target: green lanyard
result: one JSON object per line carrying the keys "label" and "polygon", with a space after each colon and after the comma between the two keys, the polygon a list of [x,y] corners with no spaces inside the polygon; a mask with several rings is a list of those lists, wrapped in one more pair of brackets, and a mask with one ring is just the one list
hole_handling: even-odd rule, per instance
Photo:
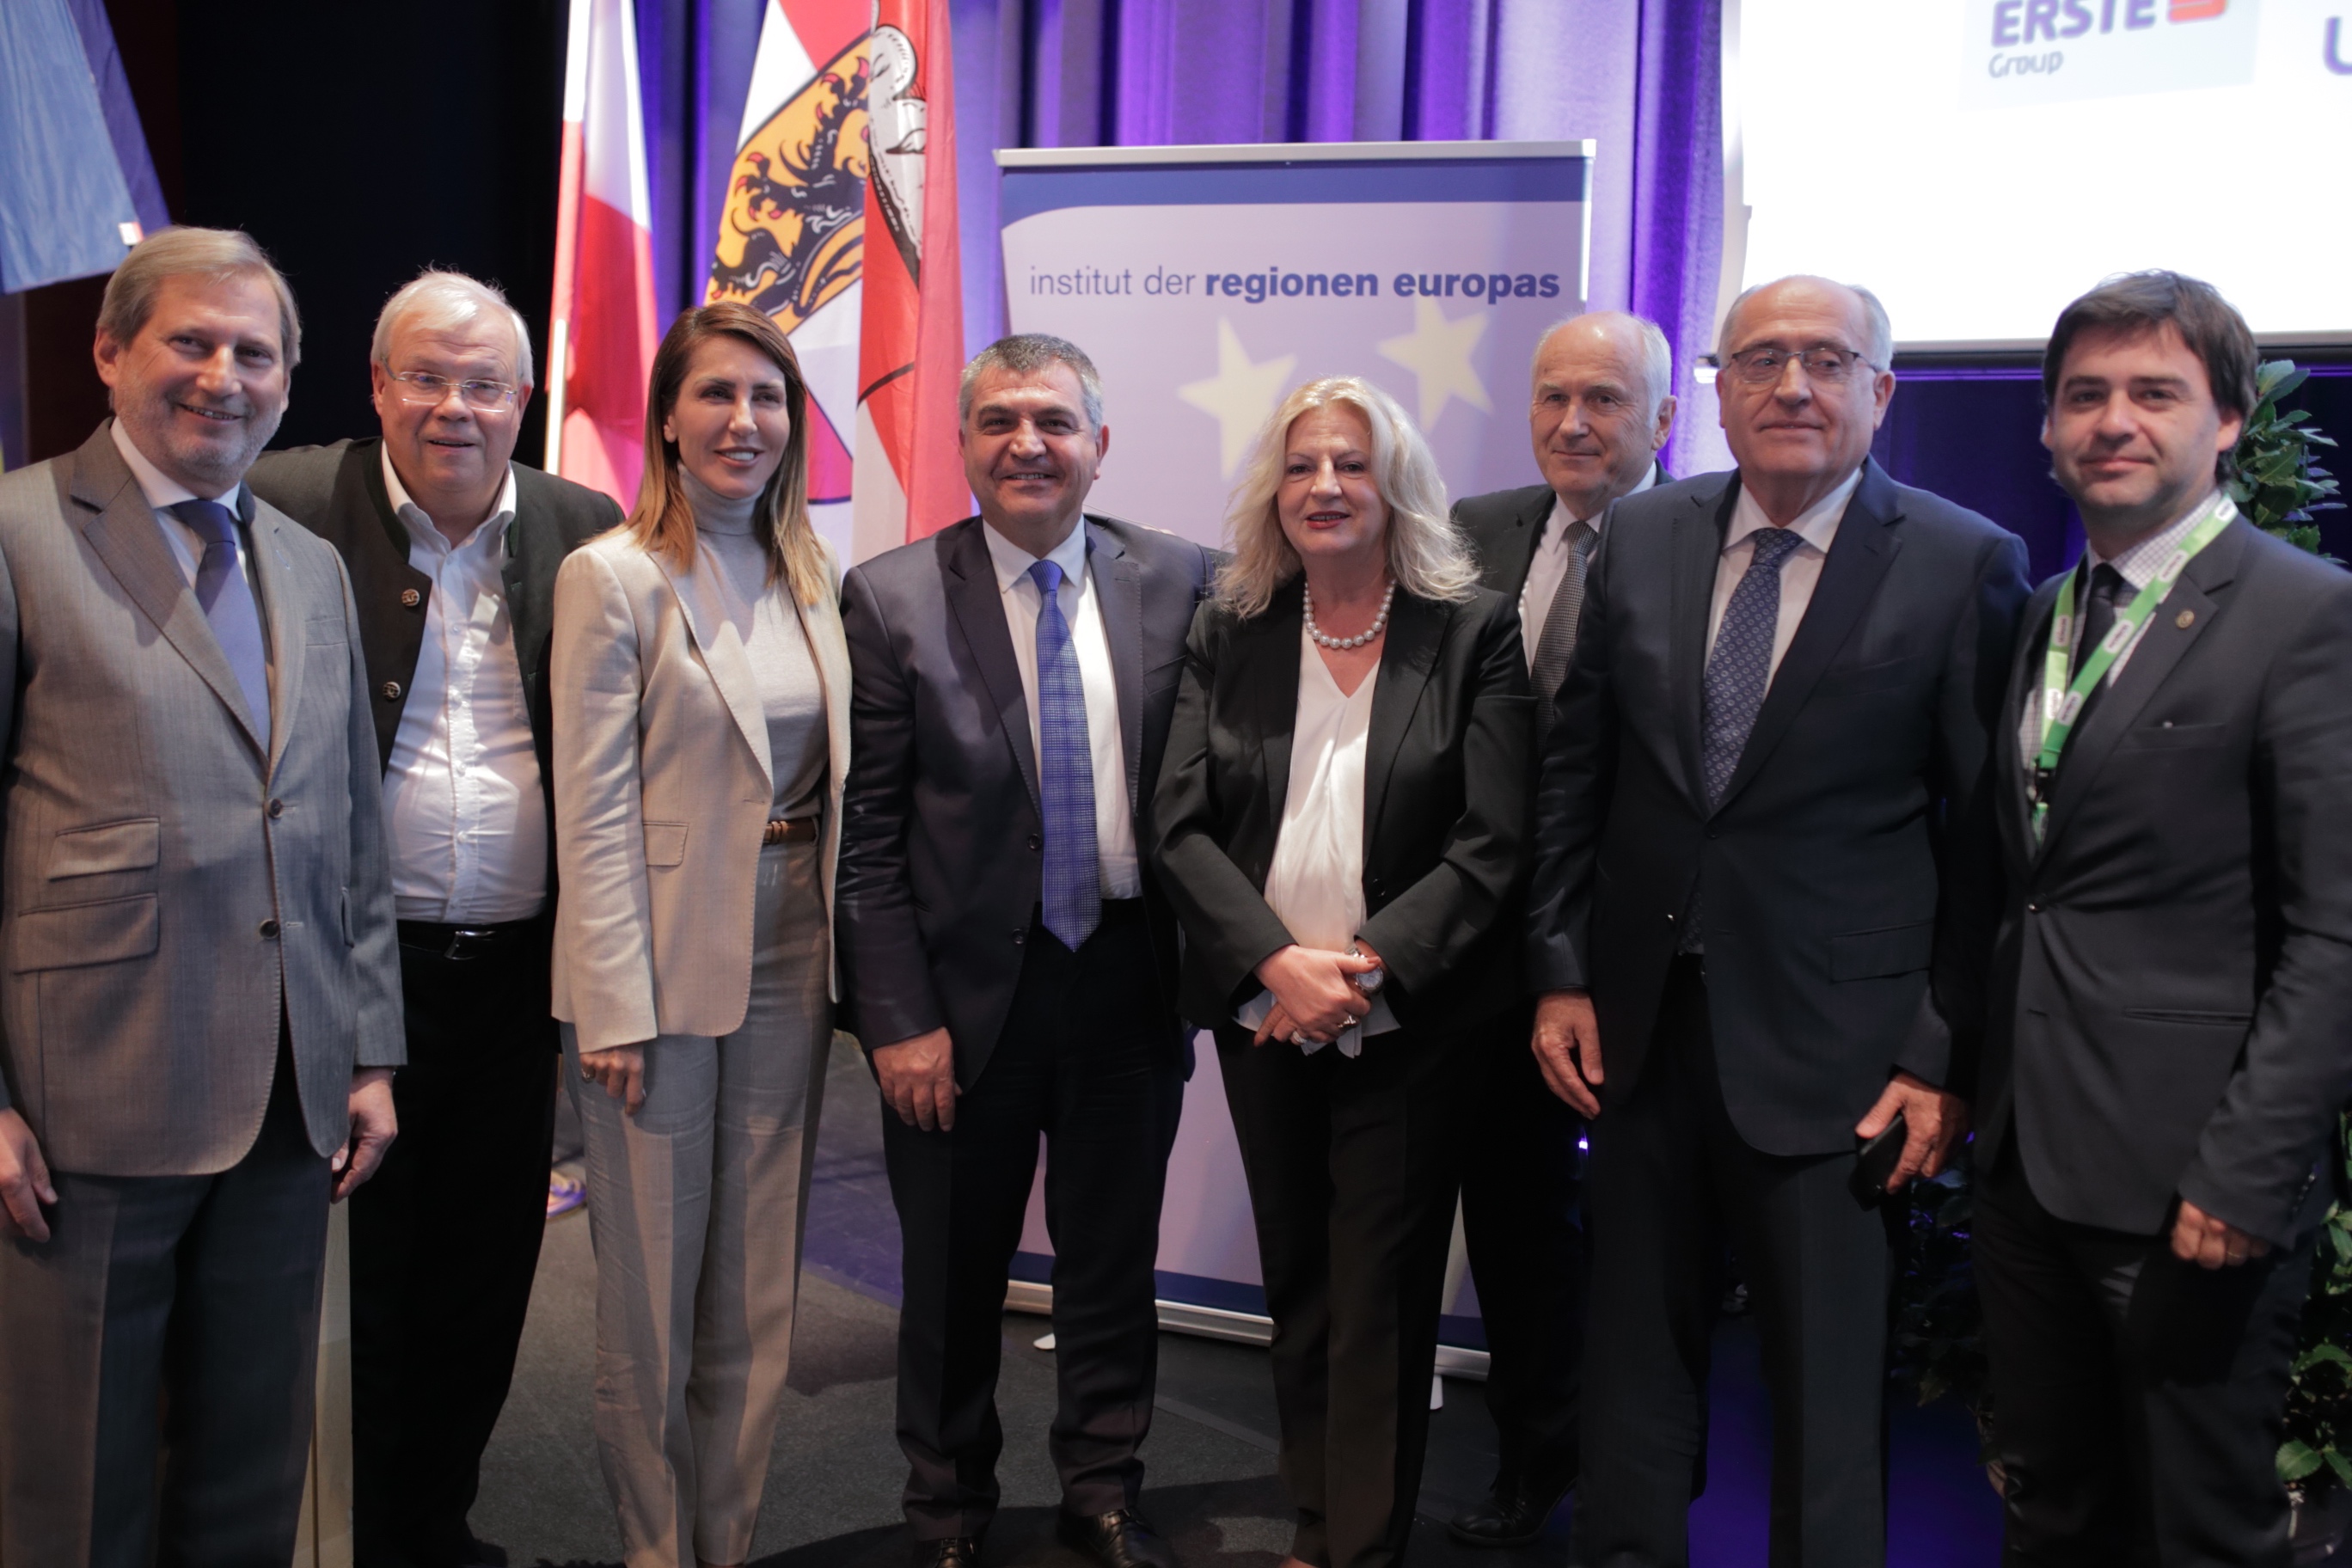
{"label": "green lanyard", "polygon": [[2045,653],[2041,714],[2042,742],[2029,784],[2033,798],[2032,826],[2037,845],[2043,835],[2055,769],[2085,701],[2118,660],[2130,651],[2190,560],[2238,517],[2238,510],[2226,494],[2216,491],[2200,508],[2195,524],[2129,605],[2118,610],[2115,623],[2095,648],[2090,649],[2070,683],[2068,679],[2074,630],[2074,572],[2070,572],[2060,585]]}

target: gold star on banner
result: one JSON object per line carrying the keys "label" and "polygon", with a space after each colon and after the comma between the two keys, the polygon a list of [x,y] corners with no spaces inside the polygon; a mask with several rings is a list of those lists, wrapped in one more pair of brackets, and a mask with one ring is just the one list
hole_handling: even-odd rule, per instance
{"label": "gold star on banner", "polygon": [[1183,401],[1209,415],[1220,424],[1221,477],[1230,478],[1286,390],[1297,360],[1294,353],[1255,365],[1229,321],[1221,317],[1218,322],[1218,369],[1213,377],[1180,385],[1178,395]]}
{"label": "gold star on banner", "polygon": [[1418,419],[1424,433],[1433,430],[1449,398],[1458,398],[1482,412],[1491,412],[1491,403],[1470,358],[1487,326],[1488,312],[1478,310],[1457,321],[1449,321],[1435,300],[1416,297],[1414,328],[1410,333],[1381,341],[1377,345],[1381,356],[1415,373],[1418,384]]}

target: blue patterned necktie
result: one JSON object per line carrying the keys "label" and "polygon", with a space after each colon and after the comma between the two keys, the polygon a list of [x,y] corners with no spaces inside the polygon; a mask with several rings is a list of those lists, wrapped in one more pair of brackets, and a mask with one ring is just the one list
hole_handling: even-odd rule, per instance
{"label": "blue patterned necktie", "polygon": [[195,582],[195,594],[247,704],[248,715],[266,748],[271,735],[271,718],[267,657],[257,609],[247,577],[239,563],[236,516],[226,507],[211,500],[191,500],[173,504],[169,510],[205,542]]}
{"label": "blue patterned necktie", "polygon": [[[1705,672],[1702,780],[1709,813],[1718,806],[1739,762],[1771,678],[1771,656],[1779,622],[1781,567],[1802,540],[1790,530],[1767,526],[1754,532],[1751,560],[1727,602]],[[1679,946],[1682,953],[1702,952],[1702,887],[1694,888]]]}
{"label": "blue patterned necktie", "polygon": [[1083,685],[1070,629],[1057,600],[1063,568],[1050,560],[1038,560],[1028,570],[1042,596],[1035,627],[1040,755],[1038,761],[1043,809],[1043,912],[1045,928],[1075,952],[1100,923],[1101,910],[1092,761]]}

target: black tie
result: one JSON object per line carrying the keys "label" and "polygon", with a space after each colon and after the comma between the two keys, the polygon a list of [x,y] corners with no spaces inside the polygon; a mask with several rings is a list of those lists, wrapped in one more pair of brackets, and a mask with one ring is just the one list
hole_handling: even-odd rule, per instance
{"label": "black tie", "polygon": [[[2093,571],[2084,614],[2084,630],[2074,653],[2073,670],[2077,673],[2113,628],[2116,620],[2118,598],[2127,585],[2113,565],[2102,563]],[[2104,678],[2085,696],[2083,710],[2077,714],[2070,733],[2080,733],[2094,706],[2111,681]]]}

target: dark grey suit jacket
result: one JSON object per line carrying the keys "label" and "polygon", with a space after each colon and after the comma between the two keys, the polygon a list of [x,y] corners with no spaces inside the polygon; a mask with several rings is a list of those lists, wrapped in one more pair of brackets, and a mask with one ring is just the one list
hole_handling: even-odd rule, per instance
{"label": "dark grey suit jacket", "polygon": [[241,1160],[259,1131],[277,1070],[282,1016],[310,1144],[323,1157],[347,1142],[352,1068],[403,1063],[402,1010],[373,734],[349,581],[336,552],[264,502],[253,503],[249,539],[270,651],[271,731],[264,747],[217,638],[105,425],[77,452],[0,478],[0,1059],[5,1099],[25,1115],[55,1168],[106,1176],[213,1174]]}
{"label": "dark grey suit jacket", "polygon": [[[1515,922],[1524,877],[1531,705],[1515,605],[1483,589],[1464,604],[1441,604],[1398,593],[1381,654],[1364,757],[1363,937],[1384,962],[1399,1023],[1443,1029],[1473,1024],[1520,1001]],[[1182,1002],[1188,1017],[1223,1023],[1260,989],[1255,968],[1293,938],[1263,898],[1286,804],[1298,700],[1303,580],[1294,580],[1262,614],[1244,621],[1213,603],[1199,615],[1158,799],[1161,868],[1186,930]]]}
{"label": "dark grey suit jacket", "polygon": [[1990,915],[1958,908],[1939,870],[1981,816],[1985,773],[2025,587],[2022,542],[1982,517],[1892,479],[1869,462],[1719,806],[1708,810],[1700,776],[1706,633],[1717,562],[1737,497],[1737,473],[1710,474],[1624,499],[1608,512],[1586,584],[1576,659],[1563,685],[1537,794],[1537,866],[1529,900],[1529,982],[1537,990],[1589,987],[1598,1013],[1610,1101],[1634,1092],[1694,888],[1703,881],[1707,984],[1717,1070],[1729,1115],[1743,1138],[1760,1152],[1795,1157],[1852,1150],[1853,1128],[1898,1068],[1934,1084],[1965,1084],[1979,1011],[1975,971],[1984,942],[1969,934]]}
{"label": "dark grey suit jacket", "polygon": [[[262,454],[247,477],[256,494],[336,547],[352,577],[373,698],[370,706],[383,759],[388,763],[418,658],[434,582],[409,564],[411,543],[405,528],[394,511],[383,477],[380,437]],[[516,510],[508,531],[502,578],[542,780],[551,777],[545,672],[556,572],[572,548],[623,521],[620,507],[601,492],[515,463]]]}
{"label": "dark grey suit jacket", "polygon": [[[1452,519],[1470,541],[1480,564],[1482,584],[1516,600],[1525,584],[1536,546],[1557,498],[1547,483],[1461,498],[1452,508]],[[1671,482],[1671,477],[1658,467],[1658,486]]]}
{"label": "dark grey suit jacket", "polygon": [[2006,890],[1996,943],[1977,1158],[1987,1168],[2012,1136],[2036,1196],[2060,1218],[2143,1235],[2166,1226],[2176,1194],[2243,1230],[2282,1245],[2319,1217],[2331,1193],[2315,1168],[2352,1084],[2352,575],[2238,521],[2192,559],[2118,677],[2088,710],[2060,763],[2045,840],[2035,849],[2029,832],[2020,725],[2040,668],[2059,578],[2042,584],[2024,619],[1997,742],[1995,789]]}
{"label": "dark grey suit jacket", "polygon": [[[947,1026],[954,1045],[958,1081],[968,1088],[987,1066],[1011,1005],[1042,884],[1042,814],[1026,701],[981,521],[974,517],[862,563],[845,577],[842,613],[853,666],[852,756],[835,900],[845,1025],[870,1048]],[[1152,869],[1153,796],[1194,612],[1214,570],[1214,552],[1163,531],[1088,514],[1091,572],[1113,660],[1133,816],[1155,958],[1152,973],[1137,978],[1168,1011],[1171,1054],[1185,1047],[1176,1023],[1177,926]]]}

